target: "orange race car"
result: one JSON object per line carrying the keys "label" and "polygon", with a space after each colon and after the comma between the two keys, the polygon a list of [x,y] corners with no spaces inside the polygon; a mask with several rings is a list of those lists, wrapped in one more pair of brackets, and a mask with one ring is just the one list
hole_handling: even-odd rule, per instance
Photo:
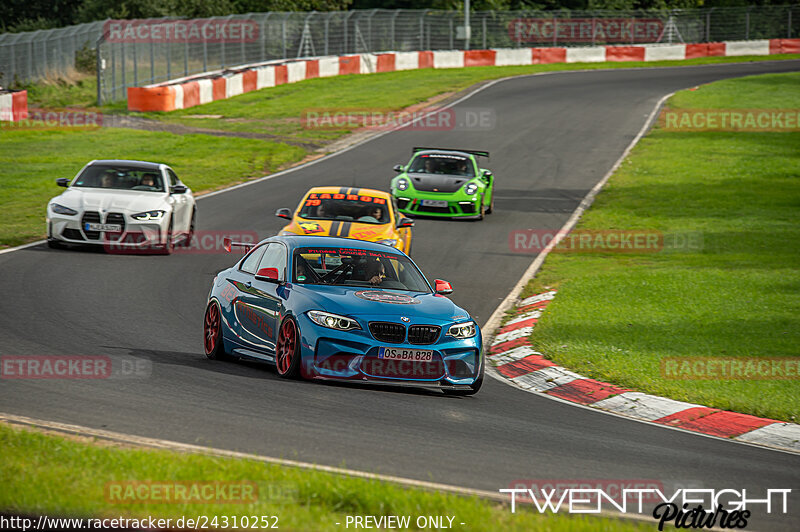
{"label": "orange race car", "polygon": [[276,216],[290,220],[289,224],[284,227],[279,234],[284,236],[289,234],[344,237],[384,244],[398,249],[410,255],[413,220],[402,216],[397,210],[392,195],[386,192],[371,189],[350,187],[314,187],[306,194],[293,214],[287,207],[276,210]]}

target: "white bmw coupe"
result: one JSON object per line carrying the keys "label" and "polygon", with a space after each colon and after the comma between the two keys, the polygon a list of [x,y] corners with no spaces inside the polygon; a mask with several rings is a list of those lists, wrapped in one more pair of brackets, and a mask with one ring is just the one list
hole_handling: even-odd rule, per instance
{"label": "white bmw coupe", "polygon": [[48,202],[46,215],[48,242],[49,247],[60,247],[64,244],[102,245],[108,250],[156,250],[163,253],[170,253],[177,242],[190,243],[194,232],[196,213],[196,205],[191,190],[183,184],[172,169],[164,164],[126,160],[96,160],[87,164],[70,183],[69,178],[59,178],[56,183],[68,189]]}

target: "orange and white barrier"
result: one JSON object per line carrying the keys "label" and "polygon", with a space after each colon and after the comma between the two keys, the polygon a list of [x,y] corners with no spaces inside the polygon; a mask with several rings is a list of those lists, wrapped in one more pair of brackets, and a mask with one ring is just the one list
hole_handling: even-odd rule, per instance
{"label": "orange and white barrier", "polygon": [[0,121],[5,121],[16,122],[28,119],[27,90],[18,91],[0,92]]}
{"label": "orange and white barrier", "polygon": [[477,66],[502,66],[539,64],[678,60],[716,56],[768,55],[776,54],[800,53],[800,39],[772,39],[762,40],[690,44],[661,44],[651,45],[529,48],[455,51],[388,52],[312,58],[239,67],[224,73],[215,73],[143,87],[128,87],[128,109],[134,111],[172,111],[232,97],[255,90],[319,77],[434,68],[459,68]]}

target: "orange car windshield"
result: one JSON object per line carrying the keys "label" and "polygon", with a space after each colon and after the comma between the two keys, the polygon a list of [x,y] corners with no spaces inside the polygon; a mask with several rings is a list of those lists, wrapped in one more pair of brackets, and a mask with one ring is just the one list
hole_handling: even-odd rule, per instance
{"label": "orange car windshield", "polygon": [[390,221],[387,203],[386,199],[377,197],[340,194],[310,194],[304,201],[299,214],[301,218],[313,220],[324,220],[345,221],[370,224],[385,224]]}

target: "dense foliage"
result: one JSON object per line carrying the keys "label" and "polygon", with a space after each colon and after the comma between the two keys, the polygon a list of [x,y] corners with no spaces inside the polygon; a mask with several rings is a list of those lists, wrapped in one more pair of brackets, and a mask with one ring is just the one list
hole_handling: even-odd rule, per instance
{"label": "dense foliage", "polygon": [[[110,18],[142,18],[172,16],[199,17],[240,13],[275,11],[321,11],[382,8],[387,9],[463,9],[463,0],[4,0],[0,5],[0,32],[16,32],[58,27]],[[472,10],[559,9],[640,9],[691,8],[774,4],[778,5],[792,3],[788,0],[472,0],[471,5]]]}

